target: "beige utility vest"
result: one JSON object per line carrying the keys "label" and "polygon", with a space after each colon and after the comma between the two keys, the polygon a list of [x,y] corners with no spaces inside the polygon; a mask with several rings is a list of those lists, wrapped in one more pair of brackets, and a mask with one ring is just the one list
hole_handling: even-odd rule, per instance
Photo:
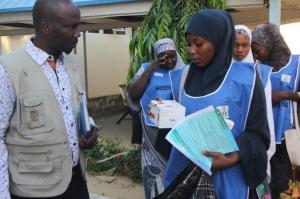
{"label": "beige utility vest", "polygon": [[[29,197],[51,197],[59,195],[66,191],[72,176],[72,156],[62,112],[61,112],[59,104],[49,83],[40,66],[35,63],[25,50],[24,47],[10,54],[0,58],[0,60],[6,69],[11,80],[16,94],[16,98],[15,109],[11,119],[9,127],[6,134],[6,142],[8,150],[8,164],[10,180],[10,192],[16,196]],[[80,63],[76,57],[72,55],[68,55],[64,57],[64,65],[66,66],[72,89],[72,103],[75,119],[77,118],[79,103],[83,95],[83,90],[81,84],[79,67]]]}

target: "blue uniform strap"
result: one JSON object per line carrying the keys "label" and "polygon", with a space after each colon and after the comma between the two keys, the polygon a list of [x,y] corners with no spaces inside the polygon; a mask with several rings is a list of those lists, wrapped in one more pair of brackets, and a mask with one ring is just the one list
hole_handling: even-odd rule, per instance
{"label": "blue uniform strap", "polygon": [[179,89],[179,93],[178,100],[179,98],[178,102],[181,103],[182,96],[184,87],[184,85],[189,69],[190,65],[187,65],[187,66],[183,68],[183,70],[180,81]]}

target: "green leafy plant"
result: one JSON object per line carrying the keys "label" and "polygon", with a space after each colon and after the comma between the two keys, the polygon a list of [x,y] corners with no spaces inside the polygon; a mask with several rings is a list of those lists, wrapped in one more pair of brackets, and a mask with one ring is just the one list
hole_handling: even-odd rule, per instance
{"label": "green leafy plant", "polygon": [[135,146],[129,150],[121,144],[120,140],[115,140],[115,141],[103,138],[99,138],[96,146],[92,149],[85,151],[85,157],[87,161],[87,170],[91,172],[98,173],[104,173],[108,175],[125,175],[129,177],[136,182],[141,182],[141,159],[140,146]]}
{"label": "green leafy plant", "polygon": [[135,145],[133,150],[131,150],[129,154],[127,156],[125,163],[125,170],[128,172],[126,172],[131,179],[135,182],[142,182],[141,165],[141,149],[140,145]]}
{"label": "green leafy plant", "polygon": [[153,46],[156,41],[165,37],[172,38],[175,42],[178,50],[185,63],[189,63],[189,58],[187,53],[186,48],[185,36],[184,31],[187,25],[189,19],[191,15],[204,8],[211,8],[224,9],[225,7],[226,0],[154,0],[153,4],[138,30],[133,33],[132,41],[130,41],[129,48],[131,59],[131,65],[128,72],[127,79],[127,83],[132,78],[142,63],[145,62],[150,61],[154,59],[153,50]]}
{"label": "green leafy plant", "polygon": [[293,165],[292,168],[292,177],[289,181],[288,185],[288,189],[281,193],[280,195],[280,199],[296,199],[300,198],[300,180],[299,176],[300,172],[300,168],[297,166]]}
{"label": "green leafy plant", "polygon": [[295,180],[290,180],[288,184],[289,186],[289,188],[287,190],[280,194],[280,199],[295,199],[300,198],[300,186],[299,181]]}

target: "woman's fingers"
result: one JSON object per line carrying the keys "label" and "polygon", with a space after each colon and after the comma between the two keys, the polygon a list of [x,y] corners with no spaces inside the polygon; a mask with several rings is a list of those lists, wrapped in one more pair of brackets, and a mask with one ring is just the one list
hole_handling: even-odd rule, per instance
{"label": "woman's fingers", "polygon": [[239,154],[238,152],[234,152],[229,154],[226,156],[222,154],[217,152],[208,151],[204,151],[201,153],[207,157],[211,157],[213,160],[212,165],[212,169],[214,170],[223,169],[231,166],[236,163],[239,159]]}

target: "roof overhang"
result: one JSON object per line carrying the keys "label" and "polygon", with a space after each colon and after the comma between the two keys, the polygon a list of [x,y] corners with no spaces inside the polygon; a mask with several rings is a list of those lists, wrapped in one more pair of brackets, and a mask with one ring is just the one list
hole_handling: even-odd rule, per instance
{"label": "roof overhang", "polygon": [[[260,2],[261,3],[244,5],[234,4],[227,6],[227,9],[233,17],[235,24],[244,24],[252,28],[257,25],[263,23],[268,22],[269,20],[269,0],[263,0],[265,1],[257,0],[257,2],[262,1]],[[281,0],[281,24],[286,24],[291,23],[300,22],[300,1],[298,0]]]}
{"label": "roof overhang", "polygon": [[[79,7],[81,11],[82,23],[80,27],[81,31],[91,30],[108,29],[131,27],[138,27],[141,22],[151,7],[153,2],[150,0],[73,0]],[[233,17],[235,24],[244,24],[253,27],[258,24],[263,23],[268,21],[269,13],[268,0],[250,0],[246,1],[242,0],[227,0],[227,9]],[[33,29],[31,12],[32,6],[15,8],[15,10],[3,9],[0,8],[0,36],[11,35],[22,35],[33,34],[34,30]],[[296,22],[300,21],[300,0],[281,0],[281,23],[283,24]],[[19,0],[2,0],[13,2],[13,1],[24,2]],[[36,0],[30,0],[32,4]]]}
{"label": "roof overhang", "polygon": [[[78,4],[81,12],[82,25],[81,23],[80,28],[81,31],[91,30],[108,29],[130,27],[136,27],[140,24],[144,17],[148,12],[152,5],[152,1],[146,0],[142,1],[141,0],[137,1],[128,1],[120,3],[102,4],[94,5]],[[32,34],[34,33],[31,13],[31,9],[27,9],[27,11],[19,12],[21,11],[9,12],[0,12],[0,36],[11,35],[21,35]]]}

